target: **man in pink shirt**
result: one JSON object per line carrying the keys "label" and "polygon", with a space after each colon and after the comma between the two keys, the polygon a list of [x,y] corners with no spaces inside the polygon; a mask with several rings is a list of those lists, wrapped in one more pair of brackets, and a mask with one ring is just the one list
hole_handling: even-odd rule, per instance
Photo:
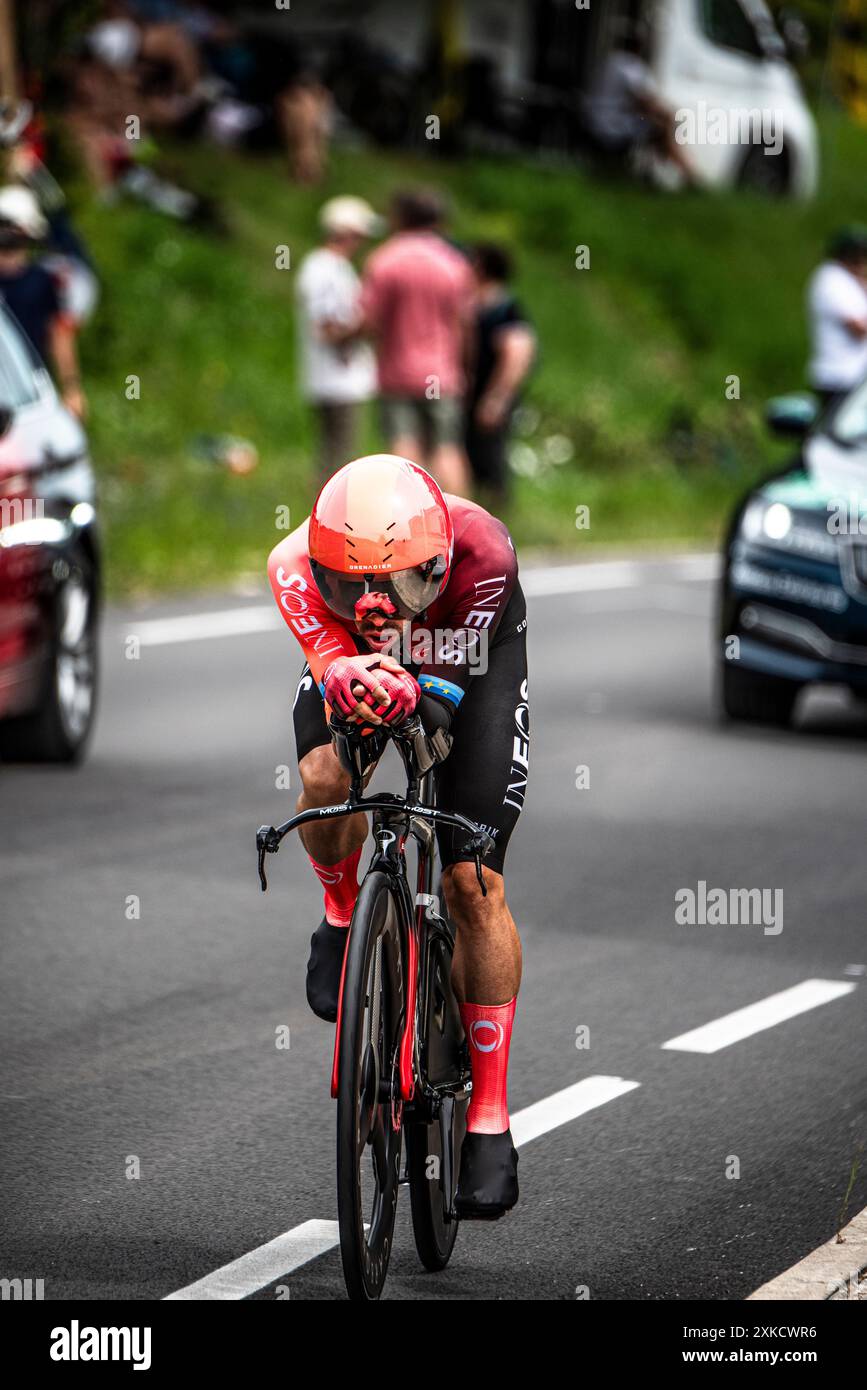
{"label": "man in pink shirt", "polygon": [[362,279],[362,328],[375,342],[384,427],[390,452],[425,465],[445,491],[465,495],[469,478],[462,443],[462,406],[466,336],[471,322],[473,291],[471,270],[465,257],[438,233],[444,211],[439,197],[426,189],[396,194],[391,207],[392,236],[369,257]]}

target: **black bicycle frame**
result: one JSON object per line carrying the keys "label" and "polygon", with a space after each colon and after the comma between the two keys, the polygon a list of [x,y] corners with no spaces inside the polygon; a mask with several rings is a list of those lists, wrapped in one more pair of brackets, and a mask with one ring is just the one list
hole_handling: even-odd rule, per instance
{"label": "black bicycle frame", "polygon": [[[413,744],[422,728],[416,716],[400,728],[388,732],[403,761],[407,776],[407,791],[403,797],[388,793],[363,797],[364,773],[357,769],[351,774],[350,792],[344,803],[302,811],[278,827],[263,826],[257,831],[258,869],[262,891],[266,891],[265,855],[277,852],[286,835],[303,824],[366,812],[374,813],[373,835],[378,849],[367,871],[380,871],[389,877],[400,920],[400,931],[408,975],[407,1004],[410,1013],[402,1022],[403,1042],[401,1049],[401,1100],[424,1104],[429,1118],[450,1123],[455,1094],[461,1087],[453,1084],[433,1085],[428,1081],[424,1037],[420,1035],[419,1020],[428,1017],[430,944],[440,938],[451,956],[455,941],[448,923],[438,911],[439,904],[433,893],[433,850],[437,824],[450,825],[468,831],[469,839],[465,850],[472,850],[481,892],[486,893],[481,861],[493,845],[493,839],[475,823],[457,813],[445,811],[426,802],[431,793],[433,768],[420,776]],[[404,845],[411,835],[419,846],[415,902],[407,878]],[[332,718],[332,730],[350,738],[361,738],[356,726]],[[417,1058],[421,1097],[415,1092],[413,1055]],[[332,1094],[336,1094],[336,1047],[335,1072],[332,1077]]]}
{"label": "black bicycle frame", "polygon": [[[297,814],[278,827],[263,826],[257,831],[258,869],[262,892],[267,891],[265,855],[277,852],[285,836],[302,825],[313,821],[338,818],[362,812],[381,812],[401,826],[404,840],[409,833],[419,840],[419,833],[412,821],[422,819],[435,825],[446,824],[466,830],[470,837],[466,848],[473,851],[479,885],[483,896],[487,893],[481,866],[483,859],[493,845],[492,837],[471,820],[454,812],[448,812],[419,800],[423,792],[429,792],[431,772],[426,772],[420,780],[413,747],[413,740],[420,730],[420,722],[415,718],[389,734],[403,761],[407,774],[407,791],[403,797],[386,792],[366,799],[363,795],[363,774],[352,773],[349,795],[345,801],[332,806],[311,808]],[[332,718],[332,727],[344,734],[349,726]],[[390,871],[390,864],[375,861],[376,865]],[[381,855],[388,859],[381,846]]]}

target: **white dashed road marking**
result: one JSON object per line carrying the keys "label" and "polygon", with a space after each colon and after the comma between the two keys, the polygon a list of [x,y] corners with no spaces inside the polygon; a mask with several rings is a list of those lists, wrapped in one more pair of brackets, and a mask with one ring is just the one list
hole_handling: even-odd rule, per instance
{"label": "white dashed road marking", "polygon": [[246,1254],[195,1282],[167,1296],[167,1300],[241,1300],[334,1247],[339,1241],[338,1225],[336,1221],[310,1220]]}
{"label": "white dashed road marking", "polygon": [[612,1076],[599,1075],[586,1078],[516,1113],[511,1119],[510,1127],[515,1145],[519,1147],[593,1109],[637,1088],[640,1083]]}
{"label": "white dashed road marking", "polygon": [[832,1001],[851,993],[856,987],[854,983],[816,979],[808,979],[800,984],[780,992],[661,1044],[663,1049],[710,1054],[821,1005]]}
{"label": "white dashed road marking", "polygon": [[[247,1297],[337,1246],[339,1242],[338,1223],[333,1221],[310,1220],[281,1235],[189,1285],[166,1296],[166,1300],[239,1300]],[[514,1142],[519,1147],[587,1112],[636,1088],[640,1084],[607,1075],[587,1078],[511,1116],[511,1126]]]}
{"label": "white dashed road marking", "polygon": [[[241,1300],[335,1248],[339,1242],[338,1224],[333,1221],[310,1220],[166,1297],[170,1300]],[[661,1044],[664,1049],[709,1054],[791,1018],[851,993],[857,986],[851,982],[810,979]],[[640,1083],[613,1076],[590,1076],[510,1116],[515,1147],[520,1147],[598,1107],[638,1088]],[[779,1297],[788,1295],[762,1291],[753,1297]]]}

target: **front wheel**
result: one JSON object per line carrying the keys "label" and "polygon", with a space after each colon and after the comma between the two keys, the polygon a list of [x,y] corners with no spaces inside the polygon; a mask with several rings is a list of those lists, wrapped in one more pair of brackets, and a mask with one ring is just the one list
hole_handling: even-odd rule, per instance
{"label": "front wheel", "polygon": [[722,667],[721,680],[721,701],[724,714],[730,720],[755,722],[785,727],[789,725],[800,686],[797,682],[740,668],[732,663]]}
{"label": "front wheel", "polygon": [[782,198],[790,192],[790,176],[788,154],[784,147],[774,154],[763,144],[755,144],[749,151],[740,169],[737,182],[740,188],[772,198]]}
{"label": "front wheel", "polygon": [[354,911],[346,957],[338,1059],[337,1138],[338,1213],[341,1253],[346,1286],[351,1299],[378,1300],[384,1284],[391,1252],[399,1183],[402,1109],[399,1096],[398,1056],[404,1015],[404,978],[398,909],[386,874],[374,871],[365,876]]}
{"label": "front wheel", "polygon": [[32,713],[7,721],[0,726],[0,754],[9,761],[75,763],[83,757],[94,724],[98,679],[98,624],[99,584],[97,572],[87,555],[80,553],[56,562],[66,571],[59,583],[52,618],[47,654],[37,706]]}

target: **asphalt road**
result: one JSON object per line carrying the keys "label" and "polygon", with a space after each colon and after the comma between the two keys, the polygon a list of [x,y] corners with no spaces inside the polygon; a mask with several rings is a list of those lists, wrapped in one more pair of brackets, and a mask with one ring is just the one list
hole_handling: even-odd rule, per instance
{"label": "asphalt road", "polygon": [[[809,700],[795,733],[720,728],[712,715],[711,583],[674,564],[599,570],[590,587],[530,599],[532,744],[530,796],[507,863],[511,905],[524,937],[525,973],[513,1037],[510,1100],[513,1113],[590,1076],[618,1077],[639,1084],[521,1148],[521,1205],[500,1224],[462,1227],[450,1268],[437,1277],[423,1272],[413,1249],[407,1197],[402,1195],[387,1298],[571,1299],[584,1287],[592,1299],[741,1299],[832,1235],[859,1143],[867,1137],[865,848],[865,715],[832,695]],[[288,710],[300,658],[288,632],[260,627],[263,596],[214,598],[107,615],[102,713],[90,760],[80,771],[4,767],[0,773],[2,919],[4,1230],[0,1276],[45,1278],[45,1298],[160,1299],[310,1220],[335,1220],[334,1109],[328,1090],[332,1030],[306,1011],[303,979],[309,934],[321,914],[318,888],[296,843],[271,862],[271,892],[259,894],[252,837],[258,823],[288,816],[298,788]],[[662,1048],[664,1042],[814,978],[853,986],[847,994],[707,1054]],[[710,887],[782,889],[784,927],[677,925],[674,894],[702,880]],[[333,1248],[252,1296],[343,1298],[339,1253]],[[166,616],[238,608],[247,633],[167,642]],[[867,1204],[867,1163],[850,1194],[850,1215]],[[125,636],[150,633],[137,661],[125,657]],[[279,765],[291,764],[291,790],[274,787]],[[577,766],[589,766],[590,788],[576,789]],[[290,1049],[275,1047],[276,1029],[290,1027]],[[589,1028],[589,1048],[576,1047],[576,1029]]]}

